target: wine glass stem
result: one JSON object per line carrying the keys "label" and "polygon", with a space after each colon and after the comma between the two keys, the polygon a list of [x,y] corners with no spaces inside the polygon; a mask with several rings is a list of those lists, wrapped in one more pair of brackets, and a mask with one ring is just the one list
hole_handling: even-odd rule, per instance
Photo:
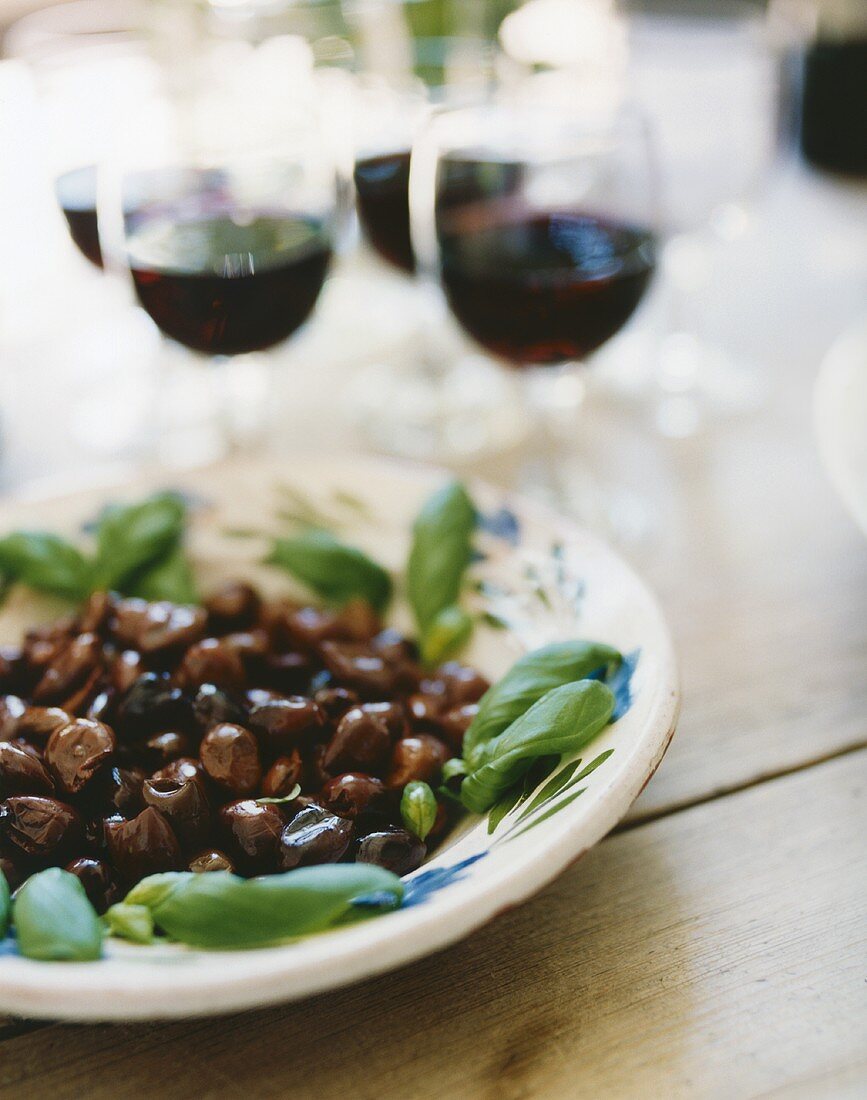
{"label": "wine glass stem", "polygon": [[273,397],[274,367],[269,356],[253,353],[229,357],[215,357],[214,372],[220,389],[219,410],[223,447],[227,456],[238,456],[260,448],[270,429],[269,398]]}
{"label": "wine glass stem", "polygon": [[[576,490],[579,498],[585,495],[574,480],[574,469],[584,465],[576,460],[581,451],[578,428],[586,390],[580,364],[568,363],[560,366],[527,368],[523,376],[526,406],[533,417],[534,431],[529,465],[532,469],[531,479],[553,505],[561,509],[576,506]],[[581,510],[580,500],[576,507]]]}

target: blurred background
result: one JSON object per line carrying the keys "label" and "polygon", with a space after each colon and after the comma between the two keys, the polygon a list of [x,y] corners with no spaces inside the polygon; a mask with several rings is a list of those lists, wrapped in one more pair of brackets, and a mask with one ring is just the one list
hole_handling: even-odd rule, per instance
{"label": "blurred background", "polygon": [[867,304],[867,7],[862,0],[321,0],[72,0],[61,4],[0,1],[0,489],[28,495],[119,478],[144,464],[193,465],[233,453],[362,448],[473,469],[550,499],[627,547],[641,546],[659,523],[676,521],[672,480],[679,461],[709,462],[719,424],[772,422],[789,401],[808,401],[803,383],[838,334],[859,323]]}

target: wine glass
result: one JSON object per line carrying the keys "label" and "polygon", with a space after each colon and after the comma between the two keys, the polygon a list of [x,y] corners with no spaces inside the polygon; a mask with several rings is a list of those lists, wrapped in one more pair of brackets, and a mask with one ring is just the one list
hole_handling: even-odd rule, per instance
{"label": "wine glass", "polygon": [[[409,188],[411,150],[416,135],[432,108],[483,102],[499,88],[518,80],[518,65],[509,66],[494,42],[483,34],[492,15],[490,0],[467,0],[442,35],[409,37],[396,4],[385,5],[360,40],[356,86],[353,179],[361,243],[359,263],[370,286],[372,274],[390,295],[404,299],[403,329],[412,333],[404,351],[398,347],[386,361],[375,361],[359,373],[346,395],[345,408],[360,430],[376,447],[416,458],[460,461],[511,448],[524,438],[526,425],[516,410],[515,384],[472,348],[425,281],[415,279],[416,263],[410,235]],[[423,13],[409,4],[404,15],[409,20]]]}
{"label": "wine glass", "polygon": [[583,394],[579,365],[624,327],[643,298],[655,267],[657,214],[655,174],[645,119],[632,108],[589,113],[565,104],[512,101],[440,112],[432,116],[413,146],[410,203],[414,247],[421,269],[438,282],[452,313],[466,333],[492,356],[521,375],[524,383],[524,410],[534,412],[542,432],[539,451],[548,492],[558,503],[587,516],[598,509],[599,491],[575,473],[587,464],[576,462],[575,419]]}
{"label": "wine glass", "polygon": [[[230,43],[231,59],[217,52],[185,58],[185,64],[168,69],[161,93],[146,98],[114,155],[100,167],[97,204],[101,247],[106,266],[122,270],[128,277],[136,301],[166,337],[176,363],[179,348],[188,363],[215,368],[210,375],[219,397],[223,450],[259,443],[267,433],[273,383],[274,358],[261,354],[291,337],[311,316],[328,272],[338,233],[337,176],[332,149],[318,119],[312,83],[305,84],[276,46]],[[174,412],[164,400],[157,418],[165,450],[174,457],[176,440],[166,428]]]}

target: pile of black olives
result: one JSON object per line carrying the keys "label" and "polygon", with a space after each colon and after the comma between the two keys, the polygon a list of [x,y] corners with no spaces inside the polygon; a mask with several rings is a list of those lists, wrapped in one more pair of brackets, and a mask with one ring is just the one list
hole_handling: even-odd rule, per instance
{"label": "pile of black olives", "polygon": [[[283,600],[265,602],[252,586],[234,582],[213,593],[201,608],[96,593],[76,616],[28,631],[20,647],[0,647],[0,866],[14,889],[30,874],[47,866],[62,866],[79,877],[96,909],[103,911],[143,877],[160,871],[230,869],[242,875],[267,874],[313,864],[355,860],[378,864],[402,875],[420,865],[427,846],[400,823],[401,790],[411,780],[424,780],[436,789],[444,761],[457,754],[488,682],[471,668],[449,662],[430,675],[421,669],[414,643],[382,625],[368,606],[358,601],[336,613]],[[450,824],[447,807],[441,804],[427,844],[438,840]]]}

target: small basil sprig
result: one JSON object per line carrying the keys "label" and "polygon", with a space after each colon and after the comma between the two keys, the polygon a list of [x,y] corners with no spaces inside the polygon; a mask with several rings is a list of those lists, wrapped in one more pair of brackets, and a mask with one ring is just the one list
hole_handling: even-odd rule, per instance
{"label": "small basil sprig", "polygon": [[582,680],[554,688],[535,703],[500,736],[484,745],[483,758],[464,779],[461,786],[461,800],[466,808],[477,813],[484,813],[521,780],[539,758],[575,752],[603,729],[614,711],[615,699],[609,688],[598,680]]}
{"label": "small basil sprig", "polygon": [[96,912],[88,899],[81,881],[74,875],[55,866],[31,876],[16,893],[12,909],[12,918],[21,955],[34,959],[58,961],[85,961],[98,959],[102,952],[102,927]]}
{"label": "small basil sprig", "polygon": [[423,664],[430,669],[441,664],[449,657],[459,652],[467,643],[472,635],[473,618],[456,604],[446,608],[436,616],[426,631],[422,634],[420,642],[420,652]]}
{"label": "small basil sprig", "polygon": [[469,640],[473,622],[460,609],[459,602],[464,576],[472,558],[472,537],[477,521],[477,510],[461,482],[451,481],[433,494],[424,504],[413,525],[413,536],[406,575],[407,595],[418,626],[423,659],[428,664],[435,664],[457,651]]}
{"label": "small basil sprig", "polygon": [[179,942],[202,948],[239,948],[259,946],[329,928],[352,914],[354,901],[373,895],[393,909],[399,904],[404,891],[399,878],[385,869],[369,864],[316,865],[260,878],[244,879],[224,871],[199,874],[184,872],[160,874],[145,879],[128,894],[125,904],[145,906],[149,910],[155,926]]}
{"label": "small basil sprig", "polygon": [[401,816],[404,824],[407,829],[424,841],[434,825],[437,813],[437,802],[431,787],[424,781],[412,781],[405,786],[401,799],[400,808]]}
{"label": "small basil sprig", "polygon": [[498,737],[536,702],[555,687],[583,679],[623,659],[618,650],[598,642],[574,640],[550,644],[526,654],[518,660],[504,677],[493,685],[480,700],[478,712],[466,732],[463,743],[463,756],[471,770],[481,761],[480,751],[489,742]]}
{"label": "small basil sprig", "polygon": [[34,589],[72,600],[82,599],[91,589],[91,565],[86,558],[76,547],[60,537],[49,533],[19,531],[0,538],[0,571],[9,581],[18,581]]}
{"label": "small basil sprig", "polygon": [[283,568],[316,593],[327,603],[340,607],[355,598],[364,598],[376,611],[382,611],[390,601],[392,593],[392,581],[386,570],[359,549],[342,543],[329,532],[318,529],[310,529],[292,537],[275,539],[265,562]]}
{"label": "small basil sprig", "polygon": [[200,598],[193,574],[192,567],[184,551],[183,544],[179,541],[176,546],[169,551],[164,558],[134,577],[123,589],[124,593],[151,601],[166,600],[176,604],[197,604]]}
{"label": "small basil sprig", "polygon": [[11,896],[8,882],[3,871],[0,869],[0,938],[5,937],[9,927],[11,911]]}
{"label": "small basil sprig", "polygon": [[165,491],[133,504],[113,504],[106,507],[98,518],[95,531],[96,551],[93,569],[93,588],[121,590],[130,582],[140,581],[143,573],[157,564],[178,547],[186,519],[186,506],[178,494]]}
{"label": "small basil sprig", "polygon": [[286,795],[277,797],[260,797],[254,800],[259,804],[266,805],[270,804],[277,805],[290,803],[296,799],[301,792],[301,787],[297,782]]}
{"label": "small basil sprig", "polygon": [[136,504],[111,505],[102,512],[94,527],[96,551],[91,557],[60,536],[43,532],[15,532],[0,539],[0,574],[7,583],[20,582],[34,589],[75,601],[82,600],[93,591],[112,589],[128,595],[141,595],[149,599],[165,599],[185,603],[196,602],[197,596],[190,567],[184,555],[182,543],[187,510],[181,498],[175,493],[160,493]]}
{"label": "small basil sprig", "polygon": [[122,902],[111,906],[104,915],[104,922],[110,934],[134,943],[143,944],[150,944],[154,939],[154,923],[150,911],[146,906],[129,904]]}

